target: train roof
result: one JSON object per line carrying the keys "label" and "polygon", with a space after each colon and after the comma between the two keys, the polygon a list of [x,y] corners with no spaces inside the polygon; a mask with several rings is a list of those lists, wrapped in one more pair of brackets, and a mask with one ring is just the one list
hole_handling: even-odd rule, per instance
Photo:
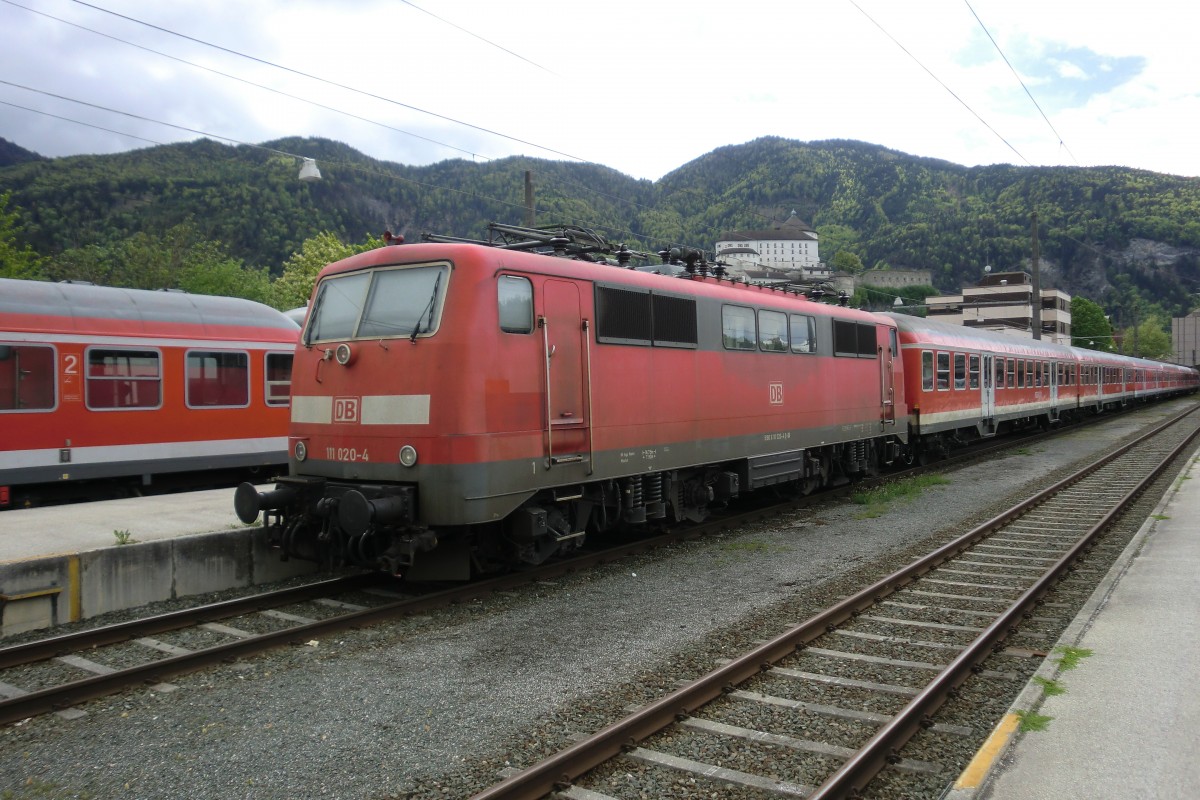
{"label": "train roof", "polygon": [[999,352],[1042,357],[1046,356],[1077,359],[1083,357],[1091,361],[1116,366],[1154,367],[1191,371],[1189,367],[1125,355],[1080,348],[1039,340],[1026,339],[987,330],[933,321],[924,318],[888,312],[881,315],[894,320],[901,332],[911,334],[919,341],[951,347],[977,348],[986,345],[991,349]]}
{"label": "train roof", "polygon": [[476,275],[486,275],[489,281],[497,268],[574,278],[604,285],[635,287],[668,293],[689,294],[698,297],[714,297],[732,304],[752,304],[800,313],[869,322],[880,322],[880,316],[859,309],[814,301],[794,291],[713,275],[665,274],[625,268],[612,264],[469,243],[408,243],[400,245],[387,245],[350,256],[326,266],[321,272],[320,279],[357,270],[426,261],[444,260],[464,264],[478,264],[480,259],[489,259],[486,270]]}
{"label": "train roof", "polygon": [[0,330],[25,330],[75,332],[109,332],[119,328],[122,333],[164,335],[176,328],[185,328],[191,336],[199,333],[285,341],[295,337],[298,325],[282,313],[266,305],[245,299],[193,294],[179,291],[156,291],[95,286],[90,284],[0,279]]}
{"label": "train roof", "polygon": [[910,333],[919,340],[952,346],[969,347],[978,347],[985,345],[1002,352],[1070,357],[1076,353],[1075,348],[1042,340],[1027,339],[987,330],[940,322],[905,314],[885,313],[881,315],[893,319],[902,333]]}

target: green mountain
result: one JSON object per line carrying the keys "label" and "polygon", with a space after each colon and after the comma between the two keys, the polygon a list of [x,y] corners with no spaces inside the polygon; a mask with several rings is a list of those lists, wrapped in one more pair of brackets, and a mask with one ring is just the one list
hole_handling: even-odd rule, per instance
{"label": "green mountain", "polygon": [[[1104,302],[1131,292],[1173,314],[1184,313],[1200,290],[1200,180],[1118,167],[1084,168],[992,166],[970,168],[852,141],[802,142],[771,137],[721,148],[686,164],[655,182],[638,180],[599,165],[516,157],[480,163],[458,159],[417,167],[373,159],[345,145],[322,139],[289,138],[255,147],[233,147],[205,140],[102,156],[0,161],[0,194],[11,190],[10,211],[18,211],[20,239],[51,259],[77,247],[114,244],[138,233],[158,235],[184,222],[199,237],[221,243],[231,257],[275,271],[306,239],[327,230],[352,243],[389,229],[412,240],[427,232],[484,239],[488,221],[523,224],[525,172],[533,171],[537,224],[566,223],[593,228],[611,240],[652,252],[677,243],[711,249],[721,231],[770,227],[794,210],[821,233],[821,257],[828,262],[839,249],[858,256],[864,265],[931,269],[936,287],[946,292],[976,281],[986,263],[998,271],[1028,267],[1031,250],[1031,215],[1037,213],[1043,283]],[[299,161],[283,152],[315,157],[323,179],[308,183],[297,180]]]}

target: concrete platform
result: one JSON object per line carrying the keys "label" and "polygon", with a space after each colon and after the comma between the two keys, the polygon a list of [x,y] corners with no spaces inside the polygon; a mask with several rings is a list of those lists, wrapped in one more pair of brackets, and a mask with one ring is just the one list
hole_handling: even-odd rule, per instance
{"label": "concrete platform", "polygon": [[233,512],[233,488],[0,512],[0,637],[155,602],[268,582],[314,572],[316,566],[302,561],[281,562],[278,552],[268,549],[261,526],[243,526]]}
{"label": "concrete platform", "polygon": [[[1023,692],[972,763],[945,797],[951,800],[1046,800],[1066,797],[1188,799],[1200,796],[1200,692],[1196,685],[1200,661],[1200,475],[1200,458],[1194,452],[1187,466],[1057,645],[1091,650],[1072,670],[1061,670],[1057,659],[1048,659],[1037,675],[1060,682],[1067,692],[1047,697],[1041,685],[1033,683]],[[1019,733],[1020,713],[1031,712],[1051,718],[1044,730]]]}

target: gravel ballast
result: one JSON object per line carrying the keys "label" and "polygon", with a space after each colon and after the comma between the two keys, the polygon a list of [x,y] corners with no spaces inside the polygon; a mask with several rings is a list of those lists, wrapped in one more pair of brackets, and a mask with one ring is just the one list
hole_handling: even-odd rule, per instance
{"label": "gravel ballast", "polygon": [[[89,703],[78,720],[49,715],[0,729],[0,798],[28,798],[408,798],[463,797],[499,779],[501,768],[524,766],[621,717],[629,707],[651,701],[783,629],[1005,508],[1026,484],[1039,483],[1184,407],[1183,401],[1165,403],[1020,449],[1014,454],[945,474],[950,481],[870,516],[853,501],[836,501],[729,534],[714,536],[458,607],[277,651],[223,667],[172,679],[173,691],[144,689]],[[686,781],[673,787],[671,795],[707,797],[712,785],[691,791]]]}

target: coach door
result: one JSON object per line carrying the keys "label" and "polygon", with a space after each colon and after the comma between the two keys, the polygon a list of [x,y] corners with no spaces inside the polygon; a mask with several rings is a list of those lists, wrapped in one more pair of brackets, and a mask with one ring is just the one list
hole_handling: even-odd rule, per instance
{"label": "coach door", "polygon": [[983,358],[981,390],[981,414],[984,425],[989,430],[995,432],[995,383],[994,356],[984,354]]}
{"label": "coach door", "polygon": [[1050,399],[1051,405],[1050,416],[1051,420],[1057,420],[1059,416],[1058,399],[1060,365],[1056,363],[1051,362],[1049,366]]}
{"label": "coach door", "polygon": [[[588,389],[590,366],[587,322],[581,318],[579,293],[576,285],[567,281],[549,280],[543,285],[543,311],[538,323],[543,337],[545,367],[546,465],[548,469],[558,465],[584,462],[590,448],[589,422],[590,404]],[[592,467],[587,457],[589,473]]]}

